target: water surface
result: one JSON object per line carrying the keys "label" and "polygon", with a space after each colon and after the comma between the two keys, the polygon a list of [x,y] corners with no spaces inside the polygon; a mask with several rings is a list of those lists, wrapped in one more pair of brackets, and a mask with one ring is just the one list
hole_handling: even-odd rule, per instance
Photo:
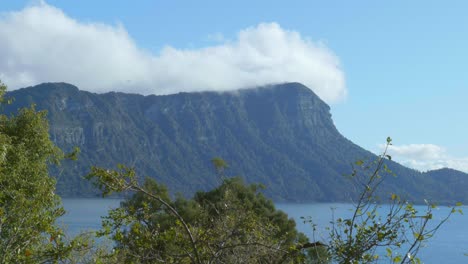
{"label": "water surface", "polygon": [[[421,249],[419,256],[425,263],[468,263],[468,257],[463,254],[468,252],[468,218],[462,215],[455,214],[446,222],[429,242],[427,246]],[[313,240],[327,241],[328,233],[326,229],[332,219],[332,214],[335,218],[342,217],[350,217],[352,213],[352,204],[346,204],[323,203],[305,204],[277,203],[277,208],[285,212],[296,221],[299,231],[303,232]],[[120,199],[63,199],[63,203],[67,213],[59,221],[65,228],[70,235],[75,235],[82,231],[97,230],[101,227],[101,216],[105,216],[110,208],[118,207],[120,203]],[[434,211],[434,222],[439,221],[450,211],[450,208],[444,207],[440,207]],[[311,220],[316,226],[316,230],[314,233],[310,221],[304,222],[304,220]],[[416,209],[423,210],[425,206],[417,206]],[[386,208],[384,205],[381,210],[383,214]]]}

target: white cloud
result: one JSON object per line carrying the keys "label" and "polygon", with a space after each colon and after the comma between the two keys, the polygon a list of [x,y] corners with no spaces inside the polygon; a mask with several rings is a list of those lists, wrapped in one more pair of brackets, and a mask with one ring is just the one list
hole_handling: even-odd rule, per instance
{"label": "white cloud", "polygon": [[[408,145],[395,145],[389,146],[388,152],[394,160],[406,166],[422,171],[444,168],[450,168],[466,172],[468,173],[468,157],[454,157],[448,154],[446,149],[440,146],[432,144],[410,144]],[[384,146],[380,146],[381,150]]]}
{"label": "white cloud", "polygon": [[218,36],[219,44],[199,49],[177,49],[167,45],[159,54],[151,54],[139,48],[121,25],[116,26],[99,23],[86,23],[70,18],[59,9],[42,2],[34,6],[30,6],[20,11],[3,14],[0,20],[0,79],[14,89],[43,82],[62,81],[73,83],[83,89],[96,92],[121,91],[148,94],[168,94],[183,91],[193,91],[210,90],[223,91],[274,83],[293,81],[302,83],[314,90],[320,97],[329,103],[337,102],[346,97],[345,77],[338,58],[324,45],[304,37],[297,32],[283,29],[277,23],[264,23],[240,31],[236,40],[228,41]]}
{"label": "white cloud", "polygon": [[397,156],[409,159],[419,159],[432,160],[439,159],[446,155],[446,150],[439,146],[431,144],[411,144],[398,146],[393,145],[389,146],[389,153],[394,153],[392,154]]}

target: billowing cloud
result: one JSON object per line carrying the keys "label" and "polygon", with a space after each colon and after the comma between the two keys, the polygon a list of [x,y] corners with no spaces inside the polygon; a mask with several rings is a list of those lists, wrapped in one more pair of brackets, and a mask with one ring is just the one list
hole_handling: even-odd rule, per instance
{"label": "billowing cloud", "polygon": [[338,58],[326,46],[319,42],[314,42],[297,32],[283,29],[277,23],[264,23],[240,31],[235,40],[228,41],[220,37],[216,38],[220,41],[217,45],[196,49],[179,49],[169,46],[164,47],[158,54],[152,54],[139,48],[122,25],[108,25],[100,23],[81,22],[69,17],[60,10],[43,2],[20,11],[3,14],[0,20],[0,79],[14,89],[44,82],[64,81],[77,85],[82,89],[96,92],[119,91],[147,94],[168,94],[184,91],[199,91],[208,90],[223,91],[268,84],[293,81],[303,83],[317,93],[321,98],[330,103],[342,100],[346,95],[345,78]]}
{"label": "billowing cloud", "polygon": [[466,172],[468,173],[468,157],[454,157],[448,154],[445,148],[432,144],[411,144],[407,145],[395,145],[389,146],[388,152],[394,160],[406,166],[422,171],[444,168],[450,168]]}

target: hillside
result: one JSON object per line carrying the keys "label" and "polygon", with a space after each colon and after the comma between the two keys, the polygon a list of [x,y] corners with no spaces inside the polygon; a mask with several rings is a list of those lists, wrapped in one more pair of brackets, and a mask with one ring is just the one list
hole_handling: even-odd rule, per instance
{"label": "hillside", "polygon": [[[64,83],[47,83],[18,90],[8,93],[16,101],[4,111],[13,112],[19,108],[35,103],[38,109],[47,109],[51,127],[50,132],[51,138],[64,150],[70,150],[75,146],[80,147],[81,153],[78,162],[66,162],[63,167],[52,171],[58,179],[58,192],[64,196],[92,196],[97,192],[82,178],[93,164],[113,168],[118,162],[135,167],[139,175],[152,177],[165,184],[172,190],[188,195],[198,190],[210,189],[220,182],[209,161],[218,155],[230,163],[228,175],[241,175],[249,182],[260,183],[266,185],[265,194],[278,201],[348,201],[355,191],[345,176],[351,172],[351,164],[358,159],[373,159],[374,155],[349,141],[339,133],[333,124],[329,107],[308,88],[298,83],[290,83],[237,91],[229,93],[203,92],[156,96],[116,93],[97,94],[81,91],[75,86]],[[426,197],[438,201],[467,201],[466,197],[455,190],[467,190],[466,173],[420,173],[389,161],[389,166],[399,177],[388,177],[383,186],[383,193],[397,192],[419,201]]]}

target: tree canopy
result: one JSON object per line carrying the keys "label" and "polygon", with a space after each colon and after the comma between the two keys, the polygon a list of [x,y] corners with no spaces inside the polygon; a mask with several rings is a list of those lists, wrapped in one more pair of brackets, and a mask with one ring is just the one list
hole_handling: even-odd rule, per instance
{"label": "tree canopy", "polygon": [[[56,147],[49,137],[48,124],[45,111],[37,112],[33,106],[20,109],[19,114],[8,116],[0,113],[0,263],[38,263],[51,262],[65,259],[70,255],[72,250],[78,246],[78,240],[68,241],[65,237],[63,232],[56,224],[56,220],[65,213],[61,203],[61,199],[55,192],[55,179],[49,176],[48,169],[51,164],[57,164],[65,157],[62,151]],[[5,97],[6,86],[0,82],[0,108],[11,101]]]}
{"label": "tree canopy", "polygon": [[101,235],[110,235],[116,243],[113,253],[106,257],[114,261],[119,260],[130,263],[153,263],[157,262],[180,263],[302,263],[313,255],[302,247],[309,242],[307,238],[296,230],[294,221],[284,213],[276,209],[272,201],[263,196],[258,185],[247,185],[239,178],[225,178],[217,188],[207,192],[198,192],[191,200],[180,196],[172,200],[165,187],[148,178],[140,186],[135,179],[135,175],[132,169],[121,166],[117,172],[99,168],[93,168],[89,178],[94,179],[104,192],[130,190],[137,192],[122,203],[121,207],[111,211],[104,221],[104,229]]}

